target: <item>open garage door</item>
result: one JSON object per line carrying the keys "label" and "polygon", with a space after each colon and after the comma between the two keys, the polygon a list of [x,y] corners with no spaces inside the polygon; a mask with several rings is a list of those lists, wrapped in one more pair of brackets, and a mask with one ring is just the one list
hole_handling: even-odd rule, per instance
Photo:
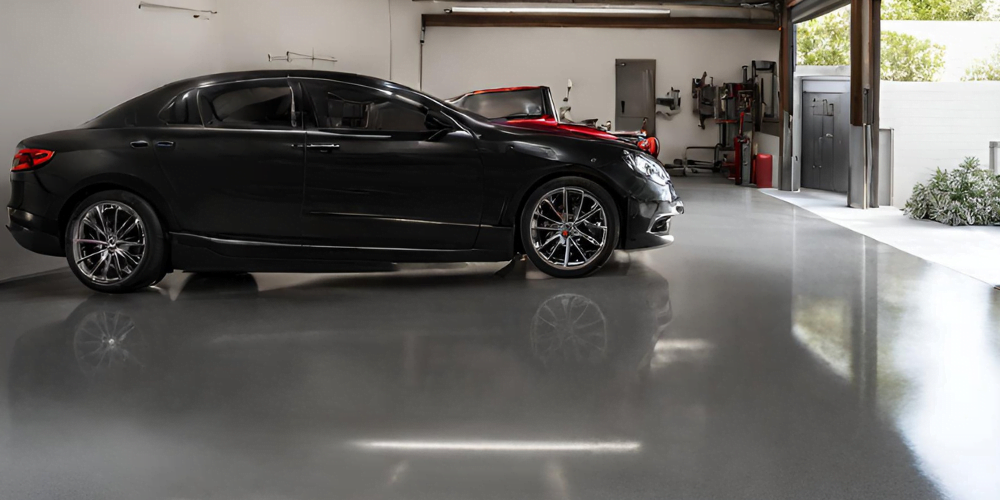
{"label": "open garage door", "polygon": [[796,24],[820,17],[841,8],[851,4],[850,0],[802,0],[798,2],[790,1],[790,10],[792,23]]}

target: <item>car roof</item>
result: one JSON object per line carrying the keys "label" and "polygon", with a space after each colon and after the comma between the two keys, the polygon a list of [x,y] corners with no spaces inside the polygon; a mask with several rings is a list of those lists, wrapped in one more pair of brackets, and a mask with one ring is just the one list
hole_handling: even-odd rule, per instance
{"label": "car roof", "polygon": [[411,92],[420,99],[434,100],[434,98],[399,84],[375,77],[341,72],[298,69],[283,69],[279,70],[259,70],[217,73],[184,79],[167,84],[118,105],[84,125],[95,128],[117,127],[125,123],[159,123],[155,117],[170,100],[184,92],[200,87],[209,85],[268,78],[286,78],[293,77],[327,79],[367,86],[382,90]]}
{"label": "car roof", "polygon": [[[368,76],[350,73],[316,70],[287,69],[283,70],[259,70],[219,73],[195,77],[181,80],[165,85],[163,89],[177,90],[219,83],[268,78],[279,78],[294,77],[332,79],[348,82],[380,87],[391,83],[385,80]],[[394,84],[399,87],[403,86]]]}

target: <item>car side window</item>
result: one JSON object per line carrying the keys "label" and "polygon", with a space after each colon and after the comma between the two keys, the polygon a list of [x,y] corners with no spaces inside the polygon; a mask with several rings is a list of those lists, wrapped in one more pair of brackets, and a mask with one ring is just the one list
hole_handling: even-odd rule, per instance
{"label": "car side window", "polygon": [[331,82],[304,81],[303,85],[310,103],[311,116],[307,122],[319,129],[396,132],[427,132],[431,130],[427,123],[427,109],[417,103],[361,86]]}
{"label": "car side window", "polygon": [[529,118],[540,117],[545,114],[545,95],[542,89],[527,89],[498,92],[489,92],[469,94],[456,101],[455,105],[490,119],[511,118]]}
{"label": "car side window", "polygon": [[295,105],[293,92],[285,79],[245,82],[205,88],[199,92],[199,106],[202,119],[206,127],[234,128],[293,128]]}

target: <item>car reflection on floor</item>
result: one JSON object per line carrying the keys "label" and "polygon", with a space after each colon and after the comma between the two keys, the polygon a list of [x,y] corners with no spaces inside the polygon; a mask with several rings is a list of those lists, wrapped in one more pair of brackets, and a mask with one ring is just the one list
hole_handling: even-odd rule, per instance
{"label": "car reflection on floor", "polygon": [[[16,446],[66,457],[85,449],[88,456],[100,456],[102,465],[65,464],[69,469],[100,470],[94,477],[105,491],[107,478],[134,468],[127,458],[156,459],[168,472],[141,490],[189,496],[195,484],[230,484],[239,491],[252,491],[254,481],[215,477],[186,484],[176,478],[198,476],[197,467],[235,453],[245,465],[283,461],[282,469],[301,467],[303,475],[319,461],[340,467],[334,475],[338,493],[364,494],[416,467],[413,458],[449,461],[459,470],[472,471],[462,456],[485,454],[480,481],[527,474],[551,488],[566,464],[555,457],[585,457],[604,454],[627,455],[641,452],[649,427],[643,416],[643,386],[672,317],[667,282],[656,272],[623,256],[587,280],[525,279],[532,272],[519,265],[504,277],[493,277],[480,266],[351,277],[174,276],[163,289],[123,296],[92,295],[62,320],[19,337],[12,357],[10,389]],[[545,466],[519,464],[510,458],[544,454]],[[275,481],[277,490],[287,495],[292,477]],[[502,460],[504,473],[497,475],[494,460]]]}

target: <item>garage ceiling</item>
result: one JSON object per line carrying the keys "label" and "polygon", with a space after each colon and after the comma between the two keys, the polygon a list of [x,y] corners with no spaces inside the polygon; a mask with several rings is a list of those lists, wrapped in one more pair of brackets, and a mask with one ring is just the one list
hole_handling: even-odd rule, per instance
{"label": "garage ceiling", "polygon": [[790,0],[791,20],[794,23],[799,23],[820,17],[852,3],[850,0]]}
{"label": "garage ceiling", "polygon": [[[542,3],[565,4],[613,5],[662,5],[666,6],[675,5],[723,6],[732,7],[747,3],[752,4],[773,4],[773,1],[761,0],[675,0],[671,1],[653,0],[606,0],[602,1],[596,0],[490,0],[490,3]],[[457,3],[481,3],[485,0],[450,0]],[[431,0],[413,0],[416,1],[433,1]]]}
{"label": "garage ceiling", "polygon": [[[584,15],[558,13],[474,13],[424,14],[424,26],[499,26],[641,28],[711,28],[734,29],[778,29],[776,5],[781,5],[782,0],[676,0],[670,1],[652,0],[494,0],[487,4],[494,7],[500,4],[547,4],[553,7],[578,5],[601,6],[664,6],[670,8],[670,17],[665,19],[647,15],[601,14]],[[477,0],[446,0],[438,2],[444,4],[477,6],[485,2]]]}
{"label": "garage ceiling", "polygon": [[[596,0],[490,0],[490,3],[541,3],[564,4],[609,5],[690,5],[716,7],[739,7],[745,4],[767,4],[768,8],[775,2],[764,0],[675,0],[668,2],[660,0],[606,0],[602,1]],[[455,3],[483,3],[483,0],[450,0]],[[414,0],[415,2],[438,1],[440,0]]]}

